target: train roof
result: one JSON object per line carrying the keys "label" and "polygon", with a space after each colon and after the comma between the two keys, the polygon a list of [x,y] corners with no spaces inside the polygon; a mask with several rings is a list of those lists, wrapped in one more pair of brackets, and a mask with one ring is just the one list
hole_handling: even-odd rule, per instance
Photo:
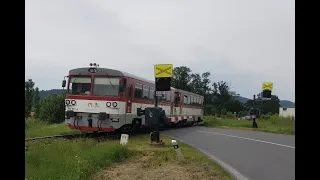
{"label": "train roof", "polygon": [[[72,69],[69,71],[69,75],[83,75],[94,74],[90,72],[89,69],[94,68],[97,70],[95,74],[104,75],[121,76],[129,77],[135,79],[147,82],[153,84],[156,82],[145,78],[134,75],[130,73],[118,70],[106,68],[94,67],[84,67],[82,68],[78,68]],[[181,92],[185,92],[185,93],[197,95],[197,96],[201,96],[201,95],[187,91],[181,90],[182,89],[177,89],[173,87],[171,87],[171,90],[176,90]]]}

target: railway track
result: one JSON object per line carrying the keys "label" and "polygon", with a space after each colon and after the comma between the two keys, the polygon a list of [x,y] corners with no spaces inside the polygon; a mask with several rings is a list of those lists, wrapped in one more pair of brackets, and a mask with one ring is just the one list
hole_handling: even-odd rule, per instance
{"label": "railway track", "polygon": [[[108,133],[104,132],[99,132],[97,133],[85,133],[71,134],[57,135],[49,136],[45,136],[29,138],[25,138],[25,142],[32,141],[47,139],[72,139],[89,138],[100,139],[115,140],[120,139],[121,135],[121,133],[117,132]],[[125,132],[130,136],[132,136],[144,134],[148,134],[152,131],[144,130],[139,130],[141,131],[131,132]],[[161,130],[159,129],[160,132],[164,130],[167,130],[171,128],[162,128]],[[171,129],[178,129],[183,127],[175,127]],[[184,128],[186,128],[185,126]],[[124,131],[123,133],[125,133]]]}
{"label": "railway track", "polygon": [[97,133],[79,133],[77,134],[69,134],[61,135],[45,136],[39,137],[27,138],[26,137],[25,142],[32,141],[47,139],[72,139],[89,138],[101,138],[106,139],[104,138],[111,139],[115,139],[120,138],[121,135],[119,134]]}

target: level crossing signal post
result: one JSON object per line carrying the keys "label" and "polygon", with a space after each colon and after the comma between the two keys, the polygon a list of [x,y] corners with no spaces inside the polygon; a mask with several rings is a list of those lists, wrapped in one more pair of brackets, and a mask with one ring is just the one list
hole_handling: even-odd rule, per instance
{"label": "level crossing signal post", "polygon": [[[154,67],[155,86],[154,97],[154,105],[156,109],[158,106],[158,97],[163,97],[164,94],[171,91],[171,82],[173,75],[173,65],[171,64],[156,64]],[[150,137],[151,137],[151,142],[155,142],[159,143],[160,139],[159,129],[159,124],[157,123],[154,128],[155,128],[153,132],[152,130]]]}
{"label": "level crossing signal post", "polygon": [[253,115],[253,123],[252,127],[254,128],[258,128],[258,126],[256,122],[257,113],[257,109],[255,107],[256,100],[257,101],[271,100],[273,87],[273,83],[271,82],[263,82],[262,85],[262,91],[261,95],[262,93],[261,99],[260,96],[257,100],[255,95],[253,95],[253,109],[252,113],[249,114]]}

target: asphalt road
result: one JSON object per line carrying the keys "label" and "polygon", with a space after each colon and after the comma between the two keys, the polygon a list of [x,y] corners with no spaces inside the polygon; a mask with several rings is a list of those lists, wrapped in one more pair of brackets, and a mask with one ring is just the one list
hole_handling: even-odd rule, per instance
{"label": "asphalt road", "polygon": [[194,127],[177,129],[160,132],[163,134],[169,135],[175,139],[191,146],[206,154],[209,158],[213,159],[219,163],[236,177],[236,179],[265,180],[295,180],[295,136],[291,136],[253,131],[236,130],[228,129],[209,128],[197,126]]}

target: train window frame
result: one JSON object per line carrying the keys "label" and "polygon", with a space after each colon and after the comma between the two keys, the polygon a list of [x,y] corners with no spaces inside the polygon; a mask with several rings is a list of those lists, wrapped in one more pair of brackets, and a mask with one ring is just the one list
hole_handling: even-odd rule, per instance
{"label": "train window frame", "polygon": [[[69,77],[68,86],[68,94],[76,96],[90,96],[92,93],[92,91],[91,91],[93,83],[92,82],[92,77],[90,76],[71,76]],[[89,86],[89,88],[86,88],[91,90],[86,91],[83,93],[78,93],[80,94],[74,93],[73,94],[74,90],[73,92],[74,87],[73,89],[73,84],[81,84],[85,84]],[[79,82],[76,83],[76,80],[79,81],[79,80],[81,81],[85,81],[89,80],[91,82]],[[81,80],[80,79],[81,79],[83,80]]]}
{"label": "train window frame", "polygon": [[[170,90],[167,94],[166,92],[166,100],[167,102],[171,102],[171,92]],[[169,99],[168,100],[168,98],[169,98]]]}
{"label": "train window frame", "polygon": [[188,105],[188,96],[186,95],[184,95],[184,100],[183,98],[184,105]]}
{"label": "train window frame", "polygon": [[[139,83],[135,83],[134,90],[134,99],[142,99],[143,91],[142,84]],[[138,95],[138,89],[140,91],[141,89],[141,93],[139,98],[137,95]]]}
{"label": "train window frame", "polygon": [[149,88],[149,99],[151,100],[155,99],[154,98],[155,87],[151,86]]}
{"label": "train window frame", "polygon": [[166,100],[167,94],[165,93],[163,94],[162,95],[162,96],[157,99],[160,99],[158,100],[162,102],[166,102]]}
{"label": "train window frame", "polygon": [[[142,99],[147,100],[149,99],[150,89],[148,88],[151,88],[147,85],[142,85]],[[146,97],[145,95],[145,91],[147,90],[148,92]]]}
{"label": "train window frame", "polygon": [[[120,95],[120,77],[99,76],[98,76],[94,76],[93,79],[92,96],[97,96],[114,97],[119,97]],[[99,93],[109,93],[113,91],[108,91],[111,89],[113,90],[116,89],[116,93],[110,94],[105,94],[103,95]],[[113,81],[115,82],[112,82]],[[109,87],[109,90],[108,89]]]}

